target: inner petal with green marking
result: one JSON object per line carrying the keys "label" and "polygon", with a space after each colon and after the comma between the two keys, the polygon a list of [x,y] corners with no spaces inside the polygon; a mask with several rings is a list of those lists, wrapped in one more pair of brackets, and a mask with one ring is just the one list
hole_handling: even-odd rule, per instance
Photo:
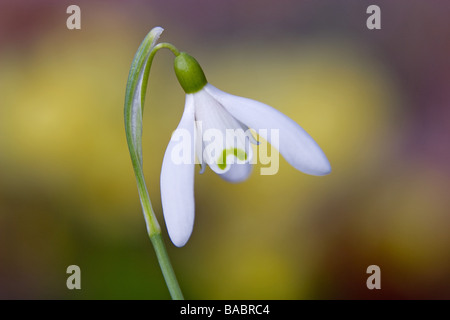
{"label": "inner petal with green marking", "polygon": [[222,170],[224,170],[227,166],[227,157],[230,155],[234,155],[238,160],[243,161],[247,160],[247,155],[245,151],[241,149],[237,148],[230,148],[228,149],[224,149],[222,154],[219,158],[217,162],[218,167]]}

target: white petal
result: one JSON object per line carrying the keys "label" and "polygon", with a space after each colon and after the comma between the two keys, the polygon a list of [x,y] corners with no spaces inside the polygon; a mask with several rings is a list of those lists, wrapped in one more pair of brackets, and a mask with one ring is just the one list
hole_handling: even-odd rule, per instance
{"label": "white petal", "polygon": [[[194,168],[195,164],[194,127],[194,108],[192,95],[187,95],[185,109],[182,118],[167,147],[164,157],[161,174],[161,195],[164,217],[170,238],[175,245],[179,247],[184,246],[192,233],[195,213],[194,190]],[[178,152],[182,149],[183,153]]]}
{"label": "white petal", "polygon": [[252,161],[253,153],[246,128],[241,125],[216,99],[204,90],[202,90],[194,94],[195,113],[197,130],[201,132],[199,136],[202,140],[201,159],[209,165],[212,170],[218,174],[222,174],[228,171],[232,163],[243,163]]}
{"label": "white petal", "polygon": [[250,175],[252,171],[252,164],[248,162],[244,163],[234,163],[230,165],[230,169],[226,172],[218,175],[223,179],[228,182],[234,183],[238,183],[246,180]]}
{"label": "white petal", "polygon": [[[253,100],[228,94],[207,83],[205,90],[221,103],[227,111],[231,113],[237,120],[257,131],[257,133],[276,147],[287,161],[295,168],[305,173],[313,175],[324,175],[331,172],[331,167],[328,160],[322,150],[306,131],[302,128],[294,121],[279,111],[263,103]],[[279,130],[279,146],[276,146],[276,141],[272,139],[270,132],[273,129]]]}

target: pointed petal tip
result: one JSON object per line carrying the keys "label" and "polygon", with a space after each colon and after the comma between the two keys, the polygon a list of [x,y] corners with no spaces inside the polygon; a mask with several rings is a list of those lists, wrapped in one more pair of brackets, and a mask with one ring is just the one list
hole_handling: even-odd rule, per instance
{"label": "pointed petal tip", "polygon": [[319,164],[316,163],[313,167],[307,168],[296,168],[299,170],[307,174],[317,176],[324,176],[330,174],[332,170],[330,164],[328,160],[324,155]]}
{"label": "pointed petal tip", "polygon": [[178,206],[174,207],[167,204],[167,199],[163,198],[163,213],[165,222],[169,236],[173,244],[178,247],[181,247],[185,245],[189,239],[193,231],[195,211],[193,204],[193,202],[187,204],[189,208],[186,209],[183,205]]}
{"label": "pointed petal tip", "polygon": [[326,171],[325,169],[322,175],[327,175],[331,173],[332,171],[330,166],[329,169],[328,167]]}
{"label": "pointed petal tip", "polygon": [[332,170],[331,171],[331,166],[329,165],[326,167],[320,168],[322,169],[318,172],[319,173],[315,175],[319,176],[324,176],[330,174]]}
{"label": "pointed petal tip", "polygon": [[319,176],[322,176],[330,174],[332,170],[331,167],[330,163],[328,159],[325,155],[321,149],[322,156],[321,157],[320,165],[318,166]]}
{"label": "pointed petal tip", "polygon": [[173,244],[178,247],[181,247],[185,245],[189,239],[193,231],[193,227],[195,218],[195,211],[193,201],[190,203],[185,203],[187,207],[182,204],[178,205],[175,207],[168,205],[166,199],[163,198],[163,213],[165,222],[169,236]]}
{"label": "pointed petal tip", "polygon": [[327,159],[327,164],[323,171],[324,172],[323,175],[327,175],[331,173],[332,171],[331,166],[328,160]]}
{"label": "pointed petal tip", "polygon": [[169,236],[173,244],[177,247],[181,247],[185,246],[188,241],[190,237],[191,233],[190,233],[187,235],[175,234],[177,235],[171,234],[169,232]]}

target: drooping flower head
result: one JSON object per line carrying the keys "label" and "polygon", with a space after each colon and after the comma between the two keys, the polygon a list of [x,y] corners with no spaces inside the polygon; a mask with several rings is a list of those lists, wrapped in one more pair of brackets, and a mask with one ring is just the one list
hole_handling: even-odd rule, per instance
{"label": "drooping flower head", "polygon": [[[288,162],[295,168],[305,173],[318,176],[330,173],[331,167],[324,153],[310,135],[294,121],[274,108],[260,102],[226,93],[209,84],[198,62],[191,56],[182,52],[175,59],[174,66],[177,77],[186,94],[185,108],[181,120],[170,141],[165,153],[161,173],[161,193],[164,216],[169,235],[173,243],[179,247],[185,245],[192,233],[195,213],[194,188],[194,178],[195,164],[200,164],[202,173],[207,165],[222,178],[231,182],[239,182],[247,179],[251,172],[253,157],[251,143],[257,143],[250,129],[252,129],[263,138],[274,145]],[[275,129],[280,140],[275,141],[270,133]]]}

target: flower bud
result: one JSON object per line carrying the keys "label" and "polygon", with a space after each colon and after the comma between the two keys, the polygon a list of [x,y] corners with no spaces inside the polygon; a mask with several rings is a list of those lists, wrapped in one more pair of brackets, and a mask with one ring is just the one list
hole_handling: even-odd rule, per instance
{"label": "flower bud", "polygon": [[194,93],[199,91],[208,83],[202,69],[197,61],[191,56],[184,52],[182,52],[174,59],[174,67],[177,78],[180,84],[186,93]]}

